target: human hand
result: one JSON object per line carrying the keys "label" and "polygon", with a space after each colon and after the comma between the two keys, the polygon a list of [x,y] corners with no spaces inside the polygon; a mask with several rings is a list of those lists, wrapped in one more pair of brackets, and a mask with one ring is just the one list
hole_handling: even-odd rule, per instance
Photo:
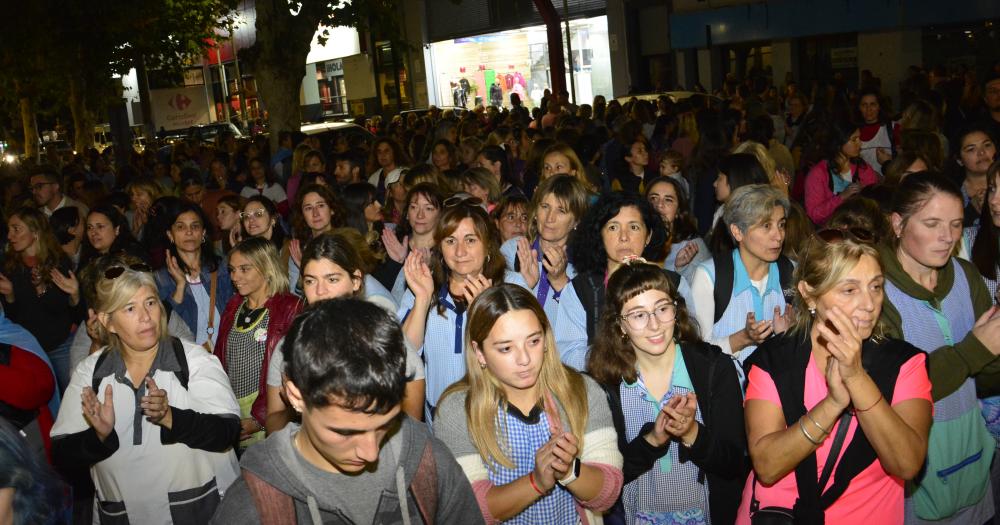
{"label": "human hand", "polygon": [[463,295],[466,299],[467,302],[470,306],[477,296],[488,288],[492,286],[492,280],[487,278],[481,274],[474,277],[466,276],[463,286]]}
{"label": "human hand", "polygon": [[887,148],[880,147],[876,149],[876,159],[880,165],[885,163],[893,158],[891,151]]}
{"label": "human hand", "polygon": [[861,363],[861,353],[862,339],[852,319],[835,306],[824,314],[822,319],[818,314],[816,325],[820,338],[820,344],[825,347],[838,364],[838,372],[843,381],[848,382],[865,372]]}
{"label": "human hand", "polygon": [[143,413],[150,422],[168,429],[172,428],[172,412],[168,401],[167,392],[156,385],[155,381],[150,375],[145,378],[147,395],[141,398],[140,403]]}
{"label": "human hand", "polygon": [[174,280],[177,287],[180,288],[186,284],[186,275],[180,267],[176,257],[173,256],[168,249],[165,255],[165,261],[168,273]]}
{"label": "human hand", "polygon": [[404,236],[401,242],[397,237],[394,231],[387,227],[383,229],[381,236],[386,253],[390,258],[398,263],[403,263],[409,250],[409,245],[408,236]]}
{"label": "human hand", "polygon": [[970,195],[970,201],[977,213],[981,213],[986,198],[987,188],[983,188]]}
{"label": "human hand", "polygon": [[248,439],[258,432],[264,429],[253,417],[241,419],[241,425],[240,442]]}
{"label": "human hand", "polygon": [[566,432],[553,438],[553,442],[552,453],[555,459],[551,464],[554,474],[555,479],[560,480],[565,478],[569,475],[579,451],[579,441],[572,433]]}
{"label": "human hand", "polygon": [[70,270],[68,275],[64,275],[57,269],[51,269],[50,276],[53,283],[61,290],[70,296],[71,300],[71,304],[75,304],[79,302],[79,282],[74,273]]}
{"label": "human hand", "polygon": [[112,385],[106,385],[103,403],[98,401],[96,394],[90,386],[84,387],[81,396],[81,402],[83,414],[86,421],[90,426],[94,428],[100,440],[103,442],[114,429],[115,418]]}
{"label": "human hand", "polygon": [[697,399],[695,393],[690,392],[682,396],[674,396],[665,403],[661,410],[666,415],[668,420],[665,426],[665,431],[672,437],[686,443],[692,443],[697,434],[697,422],[695,417],[697,406]]}
{"label": "human hand", "polygon": [[784,306],[784,314],[781,313],[781,306],[776,306],[774,310],[774,316],[772,322],[773,330],[775,334],[781,334],[787,331],[794,323],[793,307],[786,303]]}
{"label": "human hand", "polygon": [[838,195],[845,200],[859,193],[861,189],[860,185],[856,183],[852,183],[844,190]]}
{"label": "human hand", "polygon": [[533,289],[537,284],[540,278],[540,275],[537,263],[537,251],[531,248],[531,245],[525,237],[519,237],[517,241],[517,255],[519,263],[519,271],[529,289]]}
{"label": "human hand", "polygon": [[230,229],[229,234],[229,240],[231,246],[235,246],[241,242],[242,238],[241,230],[239,226],[235,225]]}
{"label": "human hand", "polygon": [[972,330],[973,335],[995,356],[1000,356],[1000,306],[993,306],[982,315],[976,322]]}
{"label": "human hand", "polygon": [[828,391],[827,396],[840,411],[844,410],[851,403],[850,394],[840,374],[840,367],[833,357],[828,358],[825,375]]}
{"label": "human hand", "polygon": [[744,330],[749,339],[754,345],[758,345],[764,342],[773,332],[773,328],[772,321],[767,320],[756,322],[754,312],[748,312],[746,323]]}
{"label": "human hand", "polygon": [[13,286],[11,281],[7,277],[0,273],[0,294],[9,297],[13,297]]}
{"label": "human hand", "polygon": [[691,263],[691,262],[700,249],[696,242],[690,242],[682,248],[678,253],[675,259],[675,267],[679,270]]}
{"label": "human hand", "polygon": [[96,312],[92,308],[88,308],[88,317],[85,323],[86,332],[93,342],[99,345],[104,345],[106,341],[102,341],[98,330],[99,322]]}
{"label": "human hand", "polygon": [[565,246],[554,247],[550,246],[544,250],[542,264],[546,271],[550,280],[561,281],[566,278],[566,272],[568,265],[568,258],[566,254]]}
{"label": "human hand", "polygon": [[427,264],[419,252],[414,251],[407,255],[405,260],[403,269],[404,275],[407,285],[417,299],[425,300],[429,301],[434,292],[434,286],[433,277]]}

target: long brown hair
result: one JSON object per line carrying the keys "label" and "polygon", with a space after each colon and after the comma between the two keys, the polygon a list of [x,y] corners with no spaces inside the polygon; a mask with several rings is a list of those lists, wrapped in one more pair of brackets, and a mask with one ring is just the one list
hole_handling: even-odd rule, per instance
{"label": "long brown hair", "polygon": [[300,189],[297,194],[292,212],[292,225],[294,238],[304,243],[312,239],[313,234],[306,221],[302,209],[305,197],[310,193],[314,193],[320,196],[331,210],[330,230],[335,229],[344,225],[345,212],[339,198],[328,186],[314,183]]}
{"label": "long brown hair", "polygon": [[[9,215],[8,219],[16,217],[25,224],[30,231],[37,236],[36,244],[37,273],[41,282],[47,285],[51,284],[51,270],[59,267],[67,258],[50,227],[48,219],[39,209],[31,207],[21,207]],[[24,262],[23,255],[8,252],[4,266],[4,271],[9,276],[28,266]]]}
{"label": "long brown hair", "polygon": [[[432,252],[430,266],[434,277],[435,292],[448,283],[451,271],[445,263],[440,246],[444,239],[453,234],[461,222],[467,218],[472,220],[475,232],[485,247],[485,259],[481,274],[491,280],[494,285],[498,285],[504,281],[506,266],[506,261],[500,250],[500,234],[496,226],[482,207],[468,202],[463,202],[444,209],[438,219],[434,234],[434,245]],[[445,308],[443,304],[438,304],[438,313],[443,314]],[[438,301],[436,292],[433,301]]]}
{"label": "long brown hair", "polygon": [[646,263],[631,263],[622,266],[611,275],[607,286],[605,306],[598,321],[597,335],[588,357],[587,368],[596,381],[605,385],[617,385],[620,381],[635,382],[637,377],[635,350],[623,331],[621,317],[624,306],[628,301],[649,290],[663,291],[672,300],[676,301],[676,314],[673,337],[675,341],[687,343],[702,341],[697,328],[691,320],[684,301],[676,288],[660,267]]}
{"label": "long brown hair", "polygon": [[543,361],[537,381],[538,391],[543,401],[550,393],[553,400],[564,413],[570,425],[570,430],[579,441],[581,451],[588,418],[588,401],[586,387],[580,374],[562,364],[555,342],[552,327],[543,309],[531,292],[515,284],[498,284],[484,291],[473,302],[468,313],[468,323],[465,334],[465,359],[467,371],[463,379],[449,387],[441,396],[442,400],[453,393],[466,392],[465,406],[467,426],[471,441],[487,466],[499,464],[511,469],[515,466],[509,455],[510,451],[506,429],[497,427],[499,410],[506,410],[508,401],[501,381],[487,369],[480,366],[474,346],[481,348],[499,318],[507,313],[520,310],[529,310],[537,318],[543,329],[544,347]]}

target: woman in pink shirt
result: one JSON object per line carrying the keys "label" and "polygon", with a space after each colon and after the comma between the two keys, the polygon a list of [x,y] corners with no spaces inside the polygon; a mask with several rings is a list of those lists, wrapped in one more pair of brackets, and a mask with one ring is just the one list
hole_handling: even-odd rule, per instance
{"label": "woman in pink shirt", "polygon": [[862,188],[878,182],[880,176],[860,157],[862,144],[858,127],[851,122],[836,122],[831,126],[826,158],[812,167],[805,180],[805,207],[808,215],[816,225],[822,225],[843,201],[859,193]]}
{"label": "woman in pink shirt", "polygon": [[[747,481],[736,523],[748,524],[770,512],[789,511],[796,516],[796,523],[855,523],[902,524],[904,519],[904,481],[918,475],[926,455],[932,407],[924,353],[904,341],[881,337],[878,322],[882,307],[884,278],[871,234],[862,230],[822,230],[807,241],[797,273],[797,324],[794,330],[763,343],[745,365],[749,369],[745,406],[748,446],[754,470]],[[822,474],[840,433],[842,446],[830,466],[830,474],[822,484]]]}

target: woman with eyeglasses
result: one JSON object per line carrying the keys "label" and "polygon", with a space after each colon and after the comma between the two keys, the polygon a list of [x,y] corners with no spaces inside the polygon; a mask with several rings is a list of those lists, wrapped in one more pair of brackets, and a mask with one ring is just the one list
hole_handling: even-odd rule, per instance
{"label": "woman with eyeglasses", "polygon": [[569,241],[570,235],[587,211],[590,196],[583,184],[574,176],[558,175],[546,179],[536,189],[529,206],[528,235],[507,240],[500,248],[507,262],[508,271],[514,272],[523,280],[523,284],[534,292],[552,324],[556,326],[561,292],[577,274],[573,264],[569,262]]}
{"label": "woman with eyeglasses", "polygon": [[[647,200],[638,195],[615,192],[603,195],[591,206],[569,238],[569,249],[577,274],[563,289],[558,302],[558,312],[554,327],[557,345],[564,363],[580,371],[585,370],[590,343],[596,339],[598,321],[604,308],[606,287],[609,277],[625,262],[659,251],[666,240],[666,232],[662,221]],[[691,291],[687,281],[674,271],[662,270],[678,287],[681,296],[689,305]]]}
{"label": "woman with eyeglasses", "polygon": [[993,393],[1000,384],[1000,318],[978,271],[971,263],[952,255],[962,233],[963,219],[962,193],[954,183],[937,172],[921,172],[906,176],[894,193],[890,218],[894,236],[879,250],[886,277],[885,298],[881,319],[889,336],[903,338],[928,354],[928,367],[934,405],[934,421],[930,437],[925,473],[915,479],[906,501],[907,519],[913,523],[986,523],[994,514],[989,468],[997,445],[984,423],[976,392]]}
{"label": "woman with eyeglasses", "polygon": [[[908,342],[883,336],[889,272],[884,273],[871,233],[859,229],[819,231],[806,241],[795,276],[795,328],[762,344],[745,364],[748,372],[745,407],[746,431],[753,471],[746,481],[736,524],[759,523],[791,513],[797,523],[911,523],[912,515],[904,510],[904,484],[922,472],[932,420],[931,384],[926,367],[926,355]],[[952,475],[932,470],[930,476],[947,478]],[[948,481],[959,481],[960,473]]]}
{"label": "woman with eyeglasses", "polygon": [[624,457],[622,504],[627,525],[653,523],[733,523],[746,470],[744,459],[746,447],[741,391],[731,362],[717,347],[703,343],[672,282],[657,265],[636,262],[623,265],[609,278],[605,308],[601,316],[598,333],[587,361],[592,376],[607,392],[618,436],[618,447]]}
{"label": "woman with eyeglasses", "polygon": [[291,291],[297,295],[301,295],[300,289],[300,266],[304,247],[312,239],[323,233],[330,231],[343,225],[344,213],[341,208],[339,200],[329,187],[318,184],[311,184],[302,188],[298,195],[292,215],[293,238],[288,244],[288,249],[281,252],[282,259],[287,267]]}
{"label": "woman with eyeglasses", "polygon": [[244,449],[263,438],[266,418],[266,377],[269,363],[275,348],[302,307],[301,299],[289,293],[288,273],[281,267],[278,253],[272,244],[259,237],[241,241],[229,254],[228,267],[236,293],[227,303],[221,319],[220,328],[214,351],[225,369],[240,406],[241,418],[240,447]]}
{"label": "woman with eyeglasses", "polygon": [[594,381],[560,363],[550,324],[532,292],[512,284],[502,284],[483,291],[469,307],[464,356],[466,375],[444,392],[434,426],[434,435],[449,447],[472,484],[484,520],[488,523],[533,523],[551,525],[587,523],[602,523],[603,513],[615,503],[622,485],[622,457],[616,447],[614,428],[604,393]]}
{"label": "woman with eyeglasses", "polygon": [[7,219],[7,251],[0,276],[0,300],[7,317],[33,334],[46,352],[55,370],[61,391],[67,386],[70,376],[69,353],[74,327],[84,315],[77,276],[71,269],[70,262],[54,237],[45,214],[36,208],[24,207],[15,210]]}
{"label": "woman with eyeglasses", "polygon": [[466,370],[462,354],[464,347],[462,337],[465,314],[469,304],[486,288],[506,281],[505,261],[499,250],[499,233],[478,200],[453,197],[444,203],[445,207],[438,219],[434,234],[435,243],[428,261],[418,252],[411,252],[407,257],[403,270],[408,288],[400,302],[399,317],[402,321],[403,334],[414,348],[419,348],[426,367],[425,421],[430,422],[438,399],[445,388],[462,377]]}
{"label": "woman with eyeglasses", "polygon": [[161,299],[169,305],[184,320],[194,337],[194,342],[208,349],[214,348],[218,337],[218,329],[225,306],[233,295],[233,288],[228,270],[208,244],[211,226],[201,208],[189,202],[179,203],[166,234],[170,244],[167,250],[165,266],[156,271],[155,276]]}
{"label": "woman with eyeglasses", "polygon": [[281,224],[278,209],[272,201],[266,197],[258,195],[248,198],[244,203],[240,215],[240,230],[230,232],[231,240],[234,245],[243,240],[256,237],[262,238],[270,242],[279,253],[286,249],[288,242],[285,231]]}
{"label": "woman with eyeglasses", "polygon": [[805,207],[809,216],[815,224],[822,225],[843,201],[860,192],[863,187],[878,183],[879,175],[861,156],[861,145],[860,130],[851,122],[844,121],[834,123],[829,129],[830,133],[827,146],[825,159],[811,168],[805,180],[806,194]]}
{"label": "woman with eyeglasses", "polygon": [[84,359],[74,372],[51,433],[54,464],[64,468],[89,468],[96,491],[94,522],[169,523],[207,523],[221,499],[221,495],[240,473],[232,445],[239,433],[239,408],[220,363],[199,346],[167,335],[166,320],[152,274],[141,268],[110,266],[95,287],[99,338],[107,343],[103,350]]}
{"label": "woman with eyeglasses", "polygon": [[[398,307],[387,291],[369,275],[375,260],[358,233],[348,228],[341,228],[315,237],[307,244],[302,256],[303,266],[302,288],[307,305],[313,305],[322,301],[344,297],[361,297],[385,309],[395,318]],[[284,368],[283,341],[272,356],[267,375],[267,411],[266,430],[269,435],[284,427],[290,420],[290,414],[282,393]],[[406,343],[406,374],[408,378],[402,409],[415,420],[423,420],[425,382],[423,364],[413,346]]]}

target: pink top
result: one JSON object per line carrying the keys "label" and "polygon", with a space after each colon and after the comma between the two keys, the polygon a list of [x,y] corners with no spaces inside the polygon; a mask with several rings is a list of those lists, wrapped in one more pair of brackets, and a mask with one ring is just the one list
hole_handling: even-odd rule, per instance
{"label": "pink top", "polygon": [[[814,223],[818,225],[825,223],[844,199],[839,195],[834,195],[830,187],[830,176],[827,166],[828,161],[824,160],[813,166],[809,171],[805,181],[805,207],[807,214]],[[867,164],[851,168],[857,170],[858,182],[863,187],[875,184],[879,181],[878,174]]]}
{"label": "pink top", "polygon": [[[885,472],[877,459],[851,481],[846,490],[826,511],[826,523],[838,523],[903,524],[904,515],[904,481]],[[894,405],[910,399],[924,399],[931,403],[931,386],[925,366],[926,355],[921,353],[912,357],[900,368],[892,398]],[[756,493],[761,508],[772,506],[791,508],[798,494],[794,470],[769,487],[758,483]],[[763,400],[781,406],[777,391],[770,375],[754,365],[749,372],[746,400]],[[811,358],[806,370],[805,389],[805,405],[808,411],[825,398],[828,392],[824,376]],[[749,512],[753,477],[752,472],[746,483],[736,523],[746,525],[750,523]],[[829,453],[833,439],[829,437],[816,452],[818,480]],[[858,418],[851,418],[841,457],[857,430]],[[827,486],[832,485],[835,476],[831,475]],[[832,436],[837,430],[831,429]]]}

